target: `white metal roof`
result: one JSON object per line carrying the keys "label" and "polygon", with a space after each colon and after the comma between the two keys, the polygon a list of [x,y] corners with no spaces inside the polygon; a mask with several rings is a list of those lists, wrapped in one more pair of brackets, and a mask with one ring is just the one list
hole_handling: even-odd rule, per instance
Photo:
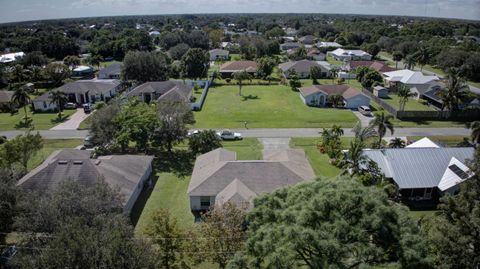
{"label": "white metal roof", "polygon": [[[453,187],[463,182],[467,179],[474,175],[473,174],[469,168],[453,156],[444,174],[439,184],[438,183],[438,188],[442,191],[444,191]],[[463,172],[464,172],[466,177],[462,177],[456,173],[450,168],[453,164],[454,165],[458,168]]]}
{"label": "white metal roof", "polygon": [[427,76],[422,73],[423,72],[409,70],[407,69],[402,69],[404,70],[399,70],[388,72],[383,73],[387,81],[400,82],[404,84],[425,84],[430,82],[439,80],[440,79],[436,76]]}
{"label": "white metal roof", "polygon": [[428,138],[426,137],[425,137],[405,147],[410,148],[440,148],[438,145]]}

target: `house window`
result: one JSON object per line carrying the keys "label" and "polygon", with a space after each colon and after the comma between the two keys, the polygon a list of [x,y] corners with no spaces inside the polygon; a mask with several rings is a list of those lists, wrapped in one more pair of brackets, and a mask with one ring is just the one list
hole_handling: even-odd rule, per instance
{"label": "house window", "polygon": [[45,102],[43,102],[43,106],[46,110],[47,106],[47,103]]}
{"label": "house window", "polygon": [[210,197],[208,196],[203,196],[201,197],[200,198],[200,205],[203,207],[210,207]]}

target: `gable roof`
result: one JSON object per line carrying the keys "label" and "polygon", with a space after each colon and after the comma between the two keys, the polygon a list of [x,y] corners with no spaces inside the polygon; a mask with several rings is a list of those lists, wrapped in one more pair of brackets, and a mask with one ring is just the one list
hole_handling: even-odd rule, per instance
{"label": "gable roof", "polygon": [[341,47],[343,46],[336,42],[318,42],[317,45],[319,47]]}
{"label": "gable roof", "polygon": [[376,61],[351,61],[350,60],[349,65],[351,69],[355,69],[359,67],[365,66],[375,70],[379,72],[388,72],[396,70],[395,68],[390,67],[386,64],[384,62]]}
{"label": "gable roof", "polygon": [[257,68],[257,63],[254,61],[233,61],[222,64],[220,68],[220,72],[223,72],[232,73],[245,70],[245,71],[250,72],[256,72]]}
{"label": "gable roof", "polygon": [[371,56],[370,54],[362,50],[357,50],[347,49],[337,48],[337,49],[331,52],[331,53],[335,55],[340,56],[354,55],[359,57],[362,56],[370,55]]}
{"label": "gable roof", "polygon": [[102,76],[107,77],[113,75],[119,75],[121,74],[121,70],[123,66],[123,64],[121,63],[114,63],[110,65],[99,71],[99,77]]}
{"label": "gable roof", "polygon": [[359,95],[363,95],[362,93],[348,85],[342,84],[338,84],[340,85],[314,85],[300,88],[299,90],[302,95],[302,96],[306,97],[312,94],[319,92],[329,95],[337,94],[342,95],[343,99],[348,99]]}
{"label": "gable roof", "polygon": [[458,160],[454,157],[452,157],[444,174],[437,187],[442,191],[449,189],[463,182],[469,178],[473,176],[473,172],[464,164]]}
{"label": "gable roof", "polygon": [[87,185],[91,185],[103,179],[108,185],[114,188],[119,188],[120,192],[124,197],[124,204],[128,201],[135,190],[142,177],[150,167],[153,159],[153,156],[117,155],[103,156],[96,159],[90,159],[90,151],[70,149],[62,149],[54,152],[39,166],[30,172],[17,182],[17,186],[32,191],[37,191],[41,193],[47,192],[53,189],[62,181],[71,180]]}
{"label": "gable roof", "polygon": [[453,157],[463,163],[468,159],[473,158],[474,148],[411,148],[395,149],[391,149],[375,149],[363,150],[363,154],[368,158],[376,162],[387,178],[392,178],[400,189],[423,188],[429,188],[438,187],[444,173]]}
{"label": "gable roof", "polygon": [[430,82],[439,80],[440,79],[436,76],[427,76],[422,73],[423,72],[409,70],[407,69],[402,69],[404,70],[399,70],[388,72],[384,72],[383,74],[386,80],[389,81],[396,82],[400,82],[404,84],[425,84],[430,83]]}
{"label": "gable roof", "polygon": [[213,49],[209,51],[209,54],[212,55],[220,55],[227,56],[229,55],[229,51],[228,50],[218,49]]}
{"label": "gable roof", "polygon": [[147,82],[140,85],[135,88],[128,93],[127,96],[140,96],[144,93],[153,93],[159,96],[157,101],[165,100],[180,101],[184,101],[189,102],[190,98],[192,94],[193,87],[186,85],[179,81],[160,81],[156,82]]}
{"label": "gable roof", "polygon": [[406,146],[406,148],[441,148],[438,145],[428,138],[426,137],[423,138],[411,144]]}
{"label": "gable roof", "polygon": [[279,64],[279,68],[284,72],[291,71],[289,70],[294,70],[298,73],[310,73],[310,71],[311,67],[316,66],[320,67],[323,70],[328,71],[331,69],[329,63],[324,61],[299,60],[301,61],[291,61]]}
{"label": "gable roof", "polygon": [[270,192],[278,188],[313,179],[315,176],[313,170],[305,156],[304,150],[293,149],[281,151],[270,151],[264,152],[265,160],[250,160],[240,161],[236,160],[235,153],[224,149],[220,148],[199,156],[196,161],[189,186],[188,191],[189,196],[217,196],[221,200],[234,201],[245,201],[249,202],[252,198],[261,193]]}
{"label": "gable roof", "polygon": [[90,80],[78,80],[73,82],[67,83],[56,89],[57,90],[63,92],[67,94],[72,93],[79,93],[83,94],[88,92],[92,94],[105,94],[116,87],[122,83],[118,80],[114,79],[108,80],[103,80],[94,79]]}

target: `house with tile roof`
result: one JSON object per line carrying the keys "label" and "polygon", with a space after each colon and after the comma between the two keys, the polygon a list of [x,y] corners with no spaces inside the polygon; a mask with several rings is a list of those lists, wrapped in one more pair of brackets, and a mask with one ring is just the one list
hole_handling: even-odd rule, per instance
{"label": "house with tile roof", "polygon": [[316,177],[307,159],[303,150],[299,149],[277,150],[263,150],[263,160],[237,160],[235,152],[229,151],[222,148],[219,148],[197,157],[188,189],[187,193],[189,197],[190,205],[192,212],[196,212],[208,210],[213,206],[229,202],[239,205],[248,207],[252,205],[252,200],[257,196],[263,193],[270,192],[280,188],[312,180]]}
{"label": "house with tile roof", "polygon": [[323,61],[299,60],[301,61],[291,61],[279,64],[279,68],[282,72],[285,77],[288,78],[291,72],[294,70],[299,78],[309,78],[310,76],[311,67],[315,66],[319,67],[322,71],[322,77],[326,78],[331,76],[331,67],[329,63],[325,61]]}
{"label": "house with tile roof", "polygon": [[249,73],[253,76],[254,76],[257,71],[257,63],[254,61],[243,60],[245,61],[233,61],[225,63],[221,66],[219,72],[222,78],[232,78],[234,73],[239,72],[245,71]]}
{"label": "house with tile roof", "polygon": [[378,61],[349,61],[341,68],[348,72],[353,71],[357,68],[362,67],[367,67],[371,69],[375,70],[381,73],[395,71],[396,69],[389,66],[384,62]]}
{"label": "house with tile roof", "polygon": [[310,106],[321,107],[325,107],[331,105],[329,100],[329,96],[336,95],[340,95],[342,98],[343,106],[341,107],[352,109],[356,109],[361,106],[369,106],[370,98],[363,94],[358,90],[353,88],[348,85],[311,85],[313,86],[303,87],[299,89],[301,99],[306,105]]}
{"label": "house with tile roof", "polygon": [[445,193],[453,194],[457,192],[460,184],[472,176],[473,172],[467,167],[466,162],[474,156],[474,148],[469,147],[443,148],[435,144],[425,140],[420,140],[418,144],[413,144],[406,148],[367,149],[363,150],[363,154],[367,159],[375,162],[388,180],[395,184],[398,189],[398,194],[403,200],[415,202],[428,200],[429,201],[438,202],[438,198]]}
{"label": "house with tile roof", "polygon": [[17,186],[30,192],[45,193],[53,190],[61,182],[70,180],[90,186],[102,180],[108,184],[111,188],[119,190],[123,200],[124,212],[130,212],[141,192],[150,179],[152,171],[153,156],[127,155],[115,155],[103,156],[96,158],[91,158],[91,151],[71,149],[64,149],[56,151],[49,156],[41,165],[34,169],[18,181]]}
{"label": "house with tile roof", "polygon": [[193,86],[186,85],[179,81],[159,81],[157,82],[147,82],[140,85],[128,92],[126,96],[135,96],[144,102],[149,103],[153,100],[159,101],[165,100],[183,102],[191,103],[190,102],[192,94]]}

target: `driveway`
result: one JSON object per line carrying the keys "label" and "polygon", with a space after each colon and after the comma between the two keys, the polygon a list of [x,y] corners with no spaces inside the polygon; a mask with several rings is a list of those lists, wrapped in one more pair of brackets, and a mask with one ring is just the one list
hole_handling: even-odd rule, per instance
{"label": "driveway", "polygon": [[76,130],[79,126],[81,122],[87,118],[90,114],[86,114],[83,109],[84,108],[78,108],[76,112],[72,115],[70,116],[68,120],[57,125],[50,129],[51,130]]}
{"label": "driveway", "polygon": [[363,127],[367,127],[372,119],[373,119],[373,117],[369,117],[362,114],[358,111],[354,110],[352,110],[353,114],[358,118],[361,123],[362,128]]}
{"label": "driveway", "polygon": [[280,150],[289,149],[289,146],[290,138],[258,138],[258,140],[262,143],[264,151],[265,150]]}

